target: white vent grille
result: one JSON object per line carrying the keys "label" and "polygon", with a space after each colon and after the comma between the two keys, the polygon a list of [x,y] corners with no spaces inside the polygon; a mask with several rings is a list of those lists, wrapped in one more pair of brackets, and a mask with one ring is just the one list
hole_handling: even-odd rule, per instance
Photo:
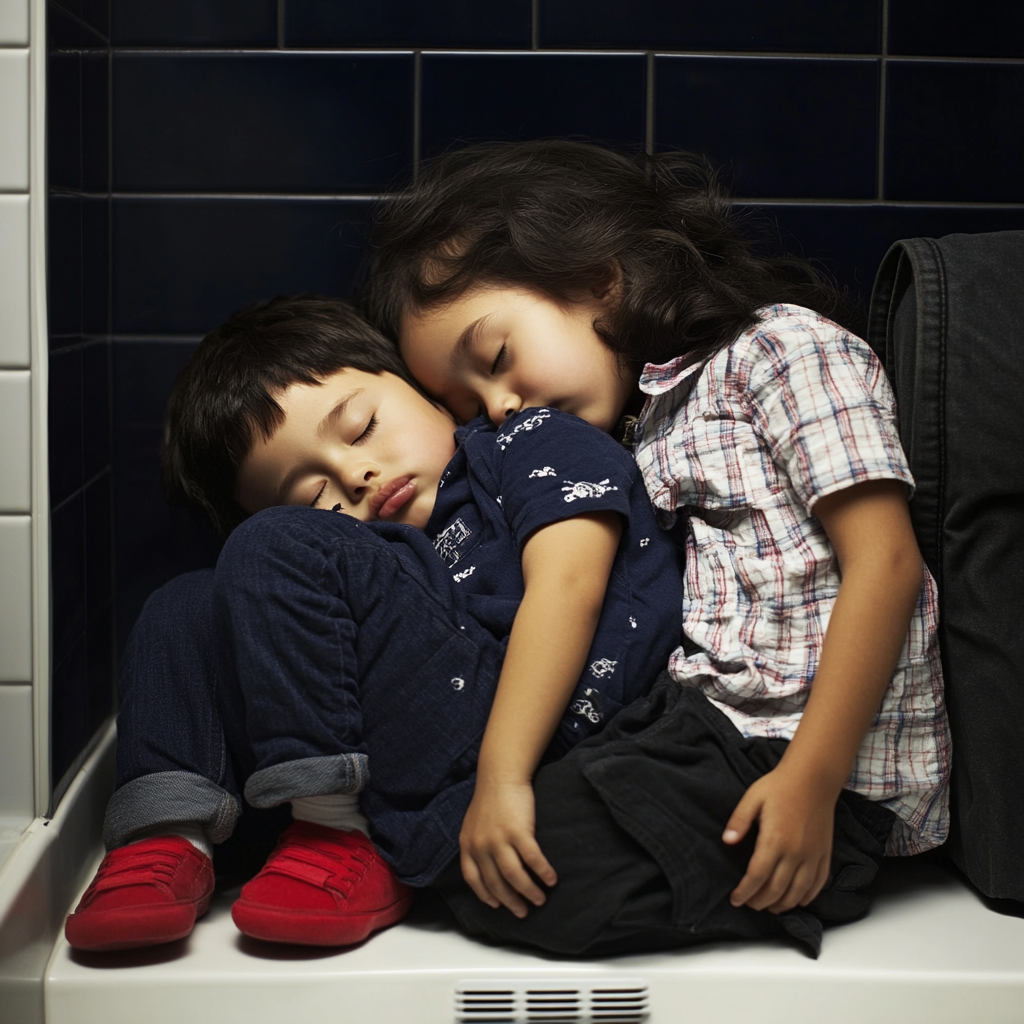
{"label": "white vent grille", "polygon": [[455,1017],[460,1024],[555,1024],[559,1022],[579,1022],[583,1024],[637,1024],[648,1019],[648,989],[646,983],[637,979],[595,978],[584,981],[577,979],[511,980],[475,980],[458,983],[455,995]]}

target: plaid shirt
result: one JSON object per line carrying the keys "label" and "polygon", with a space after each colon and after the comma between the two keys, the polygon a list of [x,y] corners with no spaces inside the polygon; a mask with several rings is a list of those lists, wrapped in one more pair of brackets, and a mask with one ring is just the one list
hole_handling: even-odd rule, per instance
{"label": "plaid shirt", "polygon": [[[812,508],[819,498],[867,480],[900,479],[912,494],[913,481],[898,439],[893,395],[880,364],[864,342],[808,309],[780,305],[759,311],[763,320],[704,364],[685,366],[682,359],[645,367],[639,386],[649,397],[637,427],[637,459],[650,496],[665,528],[682,516],[687,532],[683,607],[683,644],[670,657],[669,670],[678,682],[699,688],[746,735],[790,739],[794,735],[811,687],[840,580],[836,556]],[[928,570],[896,672],[861,748],[847,787],[891,809],[898,818],[887,853],[912,855],[942,843],[947,836],[950,744],[937,639],[937,591]]]}

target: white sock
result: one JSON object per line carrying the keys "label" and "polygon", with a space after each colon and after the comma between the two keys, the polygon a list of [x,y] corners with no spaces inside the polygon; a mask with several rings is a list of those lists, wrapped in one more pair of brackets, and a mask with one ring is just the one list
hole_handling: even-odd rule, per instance
{"label": "white sock", "polygon": [[359,831],[368,837],[369,833],[368,822],[359,809],[358,794],[332,794],[309,797],[291,799],[292,815],[294,820],[306,821],[324,826],[347,831]]}
{"label": "white sock", "polygon": [[198,850],[211,860],[213,856],[213,845],[199,824],[187,823],[174,823],[155,826],[133,835],[128,845],[143,840],[162,836],[173,835],[187,840]]}

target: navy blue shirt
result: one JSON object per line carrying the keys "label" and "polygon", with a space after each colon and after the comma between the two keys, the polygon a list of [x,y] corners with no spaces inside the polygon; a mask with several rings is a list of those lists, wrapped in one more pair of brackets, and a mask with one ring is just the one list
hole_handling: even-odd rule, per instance
{"label": "navy blue shirt", "polygon": [[436,503],[425,530],[462,593],[468,613],[497,639],[506,644],[524,591],[521,561],[522,546],[536,529],[585,513],[612,511],[622,516],[623,530],[598,625],[581,680],[556,735],[551,753],[560,755],[577,741],[595,732],[624,705],[647,692],[678,640],[681,588],[672,536],[659,528],[633,457],[610,437],[579,418],[550,408],[531,408],[511,417],[498,429],[482,416],[455,432],[459,447],[441,479]]}
{"label": "navy blue shirt", "polygon": [[[370,779],[360,798],[376,843],[405,882],[428,885],[458,851],[458,834],[473,792],[477,759],[513,622],[524,593],[520,551],[536,529],[586,512],[613,511],[622,517],[623,529],[595,636],[582,674],[544,758],[558,758],[579,741],[599,730],[622,706],[647,693],[679,641],[682,592],[672,536],[659,529],[634,460],[618,443],[581,419],[543,407],[520,413],[498,428],[481,418],[456,431],[459,447],[443,475],[433,512],[423,532],[399,524],[376,522],[364,525],[386,541],[400,565],[442,604],[451,607],[459,637],[414,665],[399,664],[397,650],[377,685],[363,685],[358,697],[362,713],[362,750],[369,755]],[[428,607],[419,605],[414,614],[437,619]]]}

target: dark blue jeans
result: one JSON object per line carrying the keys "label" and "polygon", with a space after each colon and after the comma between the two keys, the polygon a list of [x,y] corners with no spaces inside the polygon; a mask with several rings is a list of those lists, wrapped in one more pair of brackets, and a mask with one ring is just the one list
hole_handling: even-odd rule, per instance
{"label": "dark blue jeans", "polygon": [[118,786],[108,809],[104,838],[113,847],[141,829],[187,821],[200,823],[215,843],[229,836],[240,814],[239,782],[250,805],[267,809],[295,797],[358,792],[380,848],[405,880],[422,885],[432,880],[456,851],[458,831],[470,799],[477,756],[501,666],[505,645],[468,617],[451,577],[422,532],[386,524],[364,525],[332,512],[291,507],[270,509],[246,521],[229,538],[214,571],[189,574],[171,582],[151,597],[133,633],[122,670]]}

